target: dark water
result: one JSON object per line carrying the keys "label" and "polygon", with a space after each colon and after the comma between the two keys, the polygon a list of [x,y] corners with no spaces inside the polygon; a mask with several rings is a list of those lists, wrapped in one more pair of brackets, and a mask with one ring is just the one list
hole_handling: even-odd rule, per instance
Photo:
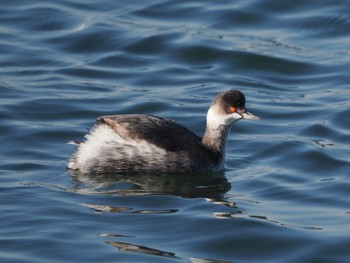
{"label": "dark water", "polygon": [[[196,1],[21,1],[0,1],[0,112],[1,124],[0,197],[1,205],[0,262],[293,262],[350,262],[350,44],[350,4],[347,0],[331,1]],[[200,135],[204,130],[206,111],[216,93],[235,87],[246,94],[249,111],[263,118],[258,122],[242,121],[235,125],[230,136],[225,173],[216,178],[180,176],[135,176],[131,178],[73,178],[66,169],[67,160],[75,147],[66,144],[69,140],[82,138],[97,116],[121,113],[141,113],[154,114],[174,119]]]}

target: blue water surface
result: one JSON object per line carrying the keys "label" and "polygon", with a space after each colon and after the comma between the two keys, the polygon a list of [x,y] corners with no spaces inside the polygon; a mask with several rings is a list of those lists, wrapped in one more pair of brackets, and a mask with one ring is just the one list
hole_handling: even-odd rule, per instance
{"label": "blue water surface", "polygon": [[[212,1],[119,1],[105,0],[101,1],[65,0],[59,1],[1,1],[0,16],[0,157],[0,199],[1,203],[0,262],[191,262],[195,263],[224,262],[350,262],[350,18],[350,6],[347,0],[329,1],[228,0]],[[242,90],[246,96],[248,110],[262,118],[259,122],[241,121],[234,126],[229,138],[225,171],[217,176],[153,175],[82,177],[71,175],[65,167],[75,147],[66,143],[71,140],[80,140],[100,115],[131,113],[152,114],[173,119],[200,135],[204,133],[206,112],[216,93],[232,88]]]}

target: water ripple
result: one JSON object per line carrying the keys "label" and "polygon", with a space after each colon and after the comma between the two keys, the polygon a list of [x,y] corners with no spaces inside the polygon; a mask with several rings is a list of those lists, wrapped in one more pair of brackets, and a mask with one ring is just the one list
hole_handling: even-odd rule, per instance
{"label": "water ripple", "polygon": [[[1,178],[0,199],[2,203],[2,262],[21,261],[46,262],[50,261],[99,262],[171,261],[210,262],[347,262],[349,254],[349,175],[349,104],[349,37],[350,27],[348,1],[234,1],[176,1],[161,0],[120,2],[105,0],[96,3],[92,1],[18,1],[3,1],[0,13],[0,133],[2,140],[0,168]],[[80,140],[100,115],[127,113],[153,114],[174,119],[200,135],[204,133],[206,112],[214,96],[219,92],[231,88],[241,89],[246,94],[248,110],[262,118],[259,122],[240,122],[232,128],[228,144],[226,168],[219,179],[206,176],[166,176],[142,175],[124,178],[107,175],[100,178],[72,175],[66,170],[67,160],[74,149],[65,143],[71,140]]]}

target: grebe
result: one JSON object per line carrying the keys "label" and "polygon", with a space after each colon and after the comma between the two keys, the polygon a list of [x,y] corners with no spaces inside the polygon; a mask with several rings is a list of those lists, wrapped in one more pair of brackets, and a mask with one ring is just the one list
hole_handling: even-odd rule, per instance
{"label": "grebe", "polygon": [[215,98],[207,113],[206,130],[202,138],[172,120],[150,115],[139,115],[133,114],[104,116],[97,118],[96,124],[85,137],[85,141],[78,144],[77,151],[72,155],[67,167],[74,172],[85,174],[124,173],[150,173],[203,172],[218,171],[224,169],[225,151],[228,135],[232,124],[239,120],[244,119],[258,120],[259,118],[248,112],[245,107],[245,96],[239,90],[230,90],[219,94]]}

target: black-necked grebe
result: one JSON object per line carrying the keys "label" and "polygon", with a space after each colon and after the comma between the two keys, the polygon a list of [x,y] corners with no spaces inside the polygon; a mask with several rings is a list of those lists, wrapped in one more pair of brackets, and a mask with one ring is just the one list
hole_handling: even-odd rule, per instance
{"label": "black-necked grebe", "polygon": [[198,172],[217,171],[224,168],[225,152],[228,134],[233,123],[241,119],[250,119],[255,120],[260,119],[248,112],[245,107],[245,97],[239,90],[230,90],[217,95],[207,113],[206,130],[203,139],[182,126],[171,120],[150,115],[137,115],[133,114],[104,116],[98,118],[95,125],[85,137],[86,141],[78,144],[78,148],[69,161],[68,168],[74,171],[85,174],[117,173],[160,172]]}

